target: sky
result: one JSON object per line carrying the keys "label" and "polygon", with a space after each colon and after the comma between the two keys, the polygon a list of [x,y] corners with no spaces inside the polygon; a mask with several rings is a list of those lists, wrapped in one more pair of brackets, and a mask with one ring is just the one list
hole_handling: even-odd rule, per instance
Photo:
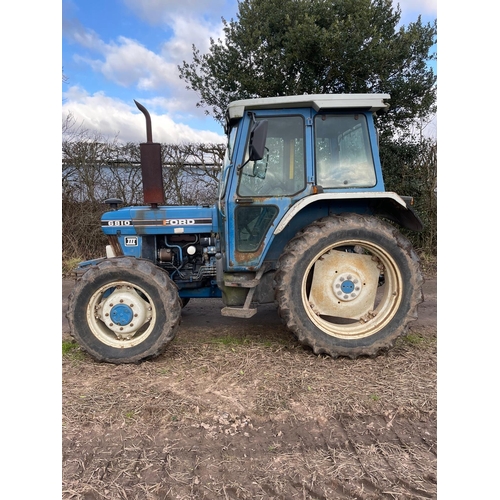
{"label": "sky", "polygon": [[[193,43],[203,53],[208,51],[210,38],[218,39],[223,35],[221,17],[228,20],[237,18],[237,0],[62,0],[62,63],[65,80],[62,85],[62,105],[63,121],[69,114],[86,129],[97,132],[103,136],[125,142],[145,142],[145,119],[133,103],[135,99],[147,108],[152,118],[153,141],[171,143],[200,142],[224,142],[222,127],[197,106],[198,94],[186,88],[186,82],[178,77],[178,64],[191,60]],[[437,16],[436,0],[401,0],[402,24],[408,24],[421,15],[424,22],[433,21]]]}

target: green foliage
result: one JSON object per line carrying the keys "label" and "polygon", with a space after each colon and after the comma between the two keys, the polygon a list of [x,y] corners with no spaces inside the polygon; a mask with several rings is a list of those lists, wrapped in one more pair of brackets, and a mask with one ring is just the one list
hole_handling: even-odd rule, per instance
{"label": "green foliage", "polygon": [[386,190],[395,192],[401,195],[414,196],[414,210],[421,219],[424,225],[424,230],[419,233],[404,231],[411,240],[415,248],[430,255],[437,255],[437,140],[429,138],[405,138],[390,139],[386,138],[381,140],[380,153]]}
{"label": "green foliage", "polygon": [[436,57],[429,53],[436,40],[436,23],[422,24],[420,17],[408,26],[398,27],[401,15],[399,8],[394,8],[391,0],[247,0],[241,0],[237,20],[224,21],[224,40],[212,40],[208,53],[203,54],[193,45],[193,63],[184,62],[179,68],[180,76],[200,97],[198,104],[222,123],[227,104],[235,99],[314,93],[387,93],[391,95],[391,110],[380,121],[382,128],[391,134],[397,129],[405,129],[417,118],[424,118],[435,112],[436,92],[436,77],[427,63]]}

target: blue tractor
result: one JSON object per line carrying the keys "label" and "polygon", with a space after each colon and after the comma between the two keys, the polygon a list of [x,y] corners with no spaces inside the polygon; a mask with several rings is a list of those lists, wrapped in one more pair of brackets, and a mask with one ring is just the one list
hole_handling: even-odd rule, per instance
{"label": "blue tractor", "polygon": [[373,114],[387,111],[389,94],[344,94],[336,95],[308,95],[240,100],[228,105],[226,123],[227,147],[220,175],[217,203],[213,206],[164,206],[160,144],[152,142],[150,113],[136,102],[146,118],[147,142],[140,144],[145,206],[119,207],[120,199],[107,200],[111,209],[102,216],[101,225],[109,241],[104,258],[79,264],[78,279],[70,297],[67,316],[73,338],[96,360],[114,363],[135,363],[160,355],[174,337],[181,320],[181,308],[192,298],[222,298],[221,315],[248,318],[255,314],[259,304],[276,303],[281,320],[302,344],[333,357],[374,356],[392,347],[396,339],[406,332],[409,323],[417,318],[417,306],[423,300],[422,287],[423,281],[418,256],[396,225],[419,232],[423,225],[413,210],[411,198],[385,191]]}

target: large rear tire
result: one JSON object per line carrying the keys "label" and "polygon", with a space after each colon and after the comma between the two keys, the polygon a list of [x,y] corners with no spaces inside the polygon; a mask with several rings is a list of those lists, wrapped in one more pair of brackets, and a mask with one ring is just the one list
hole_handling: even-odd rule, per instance
{"label": "large rear tire", "polygon": [[374,356],[392,347],[396,339],[406,331],[409,323],[417,319],[417,305],[423,301],[422,287],[423,281],[418,258],[410,243],[395,227],[374,217],[347,214],[327,217],[308,226],[289,242],[279,260],[275,277],[275,287],[279,313],[287,327],[294,333],[300,342],[311,347],[316,354],[324,353],[333,357],[346,356],[353,359],[363,355]]}
{"label": "large rear tire", "polygon": [[159,356],[174,337],[180,322],[181,304],[176,286],[171,280],[167,273],[146,260],[125,257],[105,260],[85,272],[76,284],[69,300],[67,316],[71,333],[84,350],[97,360],[116,364],[127,363],[135,363]]}

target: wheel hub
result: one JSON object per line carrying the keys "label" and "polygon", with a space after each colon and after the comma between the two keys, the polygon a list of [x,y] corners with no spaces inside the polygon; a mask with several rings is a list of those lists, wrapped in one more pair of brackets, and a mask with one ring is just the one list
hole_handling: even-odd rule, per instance
{"label": "wheel hub", "polygon": [[339,299],[343,301],[351,301],[355,299],[361,292],[362,288],[362,280],[356,274],[352,273],[347,273],[339,275],[333,282],[333,289],[335,296]]}
{"label": "wheel hub", "polygon": [[150,304],[146,301],[130,286],[117,286],[115,290],[98,305],[98,318],[121,339],[129,339],[146,323],[151,320],[152,314],[152,309]]}
{"label": "wheel hub", "polygon": [[119,304],[114,306],[111,310],[110,315],[111,320],[117,325],[124,326],[128,324],[132,321],[133,317],[133,313],[132,308],[127,305],[123,304]]}

